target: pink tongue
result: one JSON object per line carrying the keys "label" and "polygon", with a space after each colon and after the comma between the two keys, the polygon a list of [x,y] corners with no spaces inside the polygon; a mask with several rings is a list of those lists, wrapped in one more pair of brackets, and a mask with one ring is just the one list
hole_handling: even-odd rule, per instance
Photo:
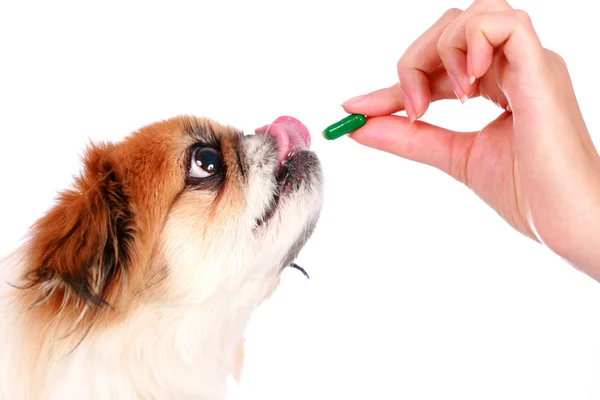
{"label": "pink tongue", "polygon": [[309,149],[311,140],[309,130],[299,121],[293,117],[283,116],[276,119],[272,124],[264,126],[255,130],[256,135],[265,134],[274,137],[277,143],[278,155],[278,159],[280,162],[285,160],[289,154]]}

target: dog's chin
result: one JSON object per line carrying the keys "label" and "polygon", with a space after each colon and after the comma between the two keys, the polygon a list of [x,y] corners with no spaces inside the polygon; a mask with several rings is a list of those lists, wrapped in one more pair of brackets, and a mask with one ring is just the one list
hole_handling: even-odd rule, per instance
{"label": "dog's chin", "polygon": [[312,151],[306,150],[301,150],[297,152],[289,155],[279,167],[275,173],[276,189],[270,202],[262,215],[256,222],[256,229],[267,227],[278,213],[283,205],[288,201],[292,201],[292,198],[302,194],[298,193],[303,190],[308,195],[313,191],[316,184],[314,181],[319,179],[320,172],[319,161],[317,157]]}

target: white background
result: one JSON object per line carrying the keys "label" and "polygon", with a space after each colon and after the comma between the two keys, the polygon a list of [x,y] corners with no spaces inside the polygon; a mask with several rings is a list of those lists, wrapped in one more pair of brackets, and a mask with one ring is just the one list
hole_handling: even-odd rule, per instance
{"label": "white background", "polygon": [[[318,230],[298,261],[312,275],[309,282],[297,271],[289,270],[274,297],[258,310],[247,332],[247,362],[240,394],[243,399],[600,399],[600,285],[575,270],[541,246],[517,234],[471,192],[434,169],[364,148],[346,138],[326,143],[318,132],[344,115],[338,104],[349,98],[396,82],[395,63],[406,47],[449,7],[467,8],[470,1],[341,1],[217,2],[111,3],[3,1],[0,8],[0,254],[6,254],[17,245],[29,225],[51,205],[55,192],[67,186],[79,167],[79,155],[87,140],[118,139],[146,123],[186,112],[209,117],[251,131],[281,115],[294,115],[309,127],[326,172],[326,203]],[[600,116],[594,96],[599,90],[596,57],[598,36],[597,16],[588,0],[555,1],[515,0],[511,5],[529,12],[545,46],[558,52],[567,60],[589,129],[598,143]],[[456,129],[475,130],[500,112],[493,105],[471,99],[464,107],[457,101],[434,104],[423,120]]]}

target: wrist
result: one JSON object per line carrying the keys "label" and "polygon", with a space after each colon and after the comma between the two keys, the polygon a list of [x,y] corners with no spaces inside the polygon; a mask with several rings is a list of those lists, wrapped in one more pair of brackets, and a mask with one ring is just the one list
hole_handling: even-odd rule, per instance
{"label": "wrist", "polygon": [[595,207],[590,209],[579,218],[574,218],[569,221],[564,221],[553,229],[553,234],[537,235],[538,239],[551,250],[575,268],[599,282],[600,282],[600,242],[598,233],[600,232],[600,203]]}

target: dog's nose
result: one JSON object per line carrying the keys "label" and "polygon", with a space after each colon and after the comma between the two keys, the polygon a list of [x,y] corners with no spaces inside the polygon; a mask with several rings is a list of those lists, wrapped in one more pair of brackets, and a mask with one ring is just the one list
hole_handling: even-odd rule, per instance
{"label": "dog's nose", "polygon": [[311,140],[310,133],[303,123],[292,117],[286,116],[278,117],[272,124],[256,129],[255,133],[258,135],[264,134],[272,136],[276,140],[278,160],[281,162],[285,160],[289,154],[295,153],[301,150],[309,149]]}

